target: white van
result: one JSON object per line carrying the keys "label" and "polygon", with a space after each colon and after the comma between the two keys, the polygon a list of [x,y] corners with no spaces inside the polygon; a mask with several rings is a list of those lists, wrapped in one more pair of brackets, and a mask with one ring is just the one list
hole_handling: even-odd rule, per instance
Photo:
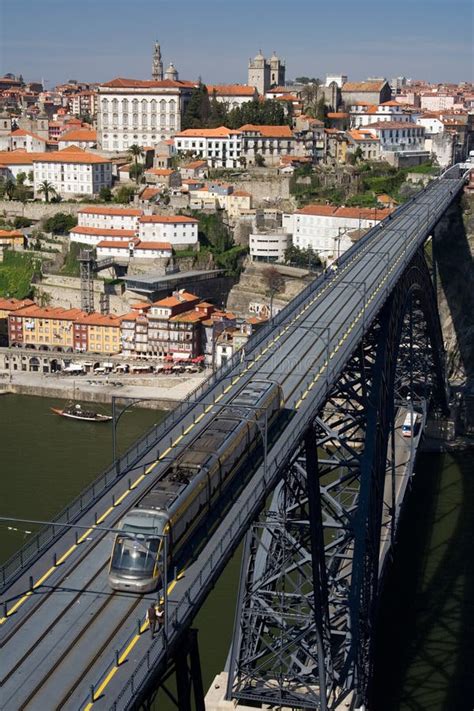
{"label": "white van", "polygon": [[402,426],[402,435],[405,437],[410,437],[416,435],[419,427],[419,415],[415,412],[409,412],[406,416]]}

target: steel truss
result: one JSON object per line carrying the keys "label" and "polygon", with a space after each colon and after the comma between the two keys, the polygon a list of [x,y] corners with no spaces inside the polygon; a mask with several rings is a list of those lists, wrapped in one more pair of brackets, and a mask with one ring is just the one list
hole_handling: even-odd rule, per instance
{"label": "steel truss", "polygon": [[400,281],[332,389],[316,421],[309,422],[305,436],[284,467],[270,506],[246,534],[229,674],[228,696],[249,703],[315,709],[333,709],[352,692],[352,708],[368,701],[373,664],[373,642],[377,603],[381,585],[381,552],[385,550],[382,541],[394,542],[400,509],[395,500],[395,417],[400,399],[406,405],[408,396],[416,408],[430,401],[432,406],[447,410],[443,347],[436,300],[422,249],[407,268]]}
{"label": "steel truss", "polygon": [[189,627],[183,634],[179,644],[169,656],[165,673],[160,670],[156,669],[150,675],[146,686],[137,697],[134,704],[130,708],[136,711],[149,711],[156,707],[156,699],[161,689],[169,700],[179,711],[205,711],[203,687],[197,635],[197,630]]}

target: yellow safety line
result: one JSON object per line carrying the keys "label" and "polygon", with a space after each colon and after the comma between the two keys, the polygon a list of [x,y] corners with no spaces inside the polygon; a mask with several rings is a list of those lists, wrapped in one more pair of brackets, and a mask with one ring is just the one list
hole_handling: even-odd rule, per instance
{"label": "yellow safety line", "polygon": [[[131,640],[124,651],[120,656],[118,660],[118,665],[115,664],[99,686],[94,692],[94,699],[100,697],[118,670],[120,665],[122,665],[126,660],[128,656],[140,639],[141,635],[149,626],[148,620],[145,620],[140,627],[140,634],[136,634]],[[184,570],[182,570],[175,580],[171,582],[167,589],[167,594],[170,594],[176,585],[178,580],[182,577]],[[84,708],[84,711],[90,711],[96,701],[89,702]]]}
{"label": "yellow safety line", "polygon": [[[290,322],[256,357],[252,362],[248,363],[245,369],[237,376],[231,382],[216,399],[218,401],[231,389],[233,385],[239,381],[247,371],[251,369],[255,364],[269,350],[270,346],[277,342],[289,329],[292,323],[296,322],[306,310],[312,306],[331,286],[337,280],[344,274],[356,258],[355,256],[348,264],[311,299]],[[197,423],[201,421],[206,413],[212,409],[213,405],[208,405],[205,409],[187,429],[147,468],[115,502],[114,506],[110,507],[97,519],[97,523],[101,523],[107,518],[117,505],[121,503],[138,484],[155,468],[159,461],[163,460],[182,439],[184,435],[189,433]],[[92,526],[79,538],[77,542],[66,551],[57,562],[58,565],[64,562],[72,553],[93,531],[96,526]],[[31,590],[17,601],[4,617],[0,618],[0,626],[12,614],[32,595]],[[329,358],[332,359],[355,324],[360,319],[363,309],[359,313],[337,345]],[[321,374],[321,369],[296,404],[294,409],[298,409],[312,387]],[[58,566],[53,566],[37,581],[33,584],[33,588],[37,588],[55,571]],[[380,284],[370,297],[365,307],[371,302],[386,280],[389,274],[382,279]],[[400,255],[394,263],[388,273],[393,270],[403,255]],[[364,252],[359,257],[363,256]]]}

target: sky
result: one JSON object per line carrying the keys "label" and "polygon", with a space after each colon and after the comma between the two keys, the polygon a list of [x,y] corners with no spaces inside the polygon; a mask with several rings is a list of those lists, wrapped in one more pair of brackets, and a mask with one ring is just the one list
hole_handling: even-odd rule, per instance
{"label": "sky", "polygon": [[399,0],[395,3],[378,0],[341,0],[330,2],[319,0],[240,0],[232,3],[225,0],[58,0],[23,0],[19,3],[0,0],[0,75],[9,72],[22,75],[26,81],[44,79],[48,88],[69,79],[103,82],[118,76],[144,79],[151,78],[151,59],[154,41],[160,41],[165,68],[171,60],[178,70],[181,79],[196,80],[199,76],[206,83],[246,83],[248,60],[261,49],[268,58],[273,51],[286,60],[287,80],[302,75],[324,79],[327,74],[347,74],[352,81],[374,76],[403,76],[435,82],[474,81],[473,34],[473,0]]}

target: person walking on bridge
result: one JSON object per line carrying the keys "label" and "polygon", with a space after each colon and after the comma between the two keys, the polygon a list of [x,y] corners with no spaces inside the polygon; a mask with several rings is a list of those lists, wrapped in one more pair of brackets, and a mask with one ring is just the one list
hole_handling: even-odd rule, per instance
{"label": "person walking on bridge", "polygon": [[147,615],[146,615],[152,639],[154,636],[155,630],[157,622],[157,613],[155,604],[151,603],[147,610]]}

